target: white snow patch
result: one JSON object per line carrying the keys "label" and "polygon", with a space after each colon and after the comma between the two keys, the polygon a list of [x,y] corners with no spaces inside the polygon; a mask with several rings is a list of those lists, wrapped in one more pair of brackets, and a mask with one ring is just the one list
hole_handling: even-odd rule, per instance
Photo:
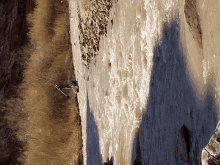
{"label": "white snow patch", "polygon": [[[87,92],[90,104],[90,108],[94,115],[95,121],[98,127],[100,150],[103,160],[105,161],[112,156],[114,157],[114,164],[131,164],[132,150],[134,137],[141,120],[141,117],[146,107],[148,98],[151,74],[153,51],[155,45],[155,41],[160,39],[162,29],[163,21],[171,19],[172,15],[176,12],[178,1],[172,0],[120,0],[114,4],[110,12],[109,20],[113,20],[113,26],[108,23],[107,32],[107,37],[101,37],[97,59],[96,66],[92,65],[88,71],[82,63],[80,48],[78,39],[79,33],[78,26],[77,3],[81,3],[71,0],[70,5],[71,21],[70,19],[71,36],[74,64],[76,72],[76,78],[79,83],[79,90],[78,97],[81,119],[82,117],[84,165],[87,161],[86,154],[86,124]],[[86,80],[89,75],[89,81]],[[111,67],[108,66],[111,62]]]}

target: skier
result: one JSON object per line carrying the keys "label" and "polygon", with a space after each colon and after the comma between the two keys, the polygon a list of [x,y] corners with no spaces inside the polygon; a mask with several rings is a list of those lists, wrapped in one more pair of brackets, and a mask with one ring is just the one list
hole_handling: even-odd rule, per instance
{"label": "skier", "polygon": [[68,89],[73,89],[74,91],[74,89],[78,92],[79,89],[77,81],[72,81],[71,84],[64,84],[58,85],[60,86],[55,85],[56,88],[69,99],[71,98],[62,91],[63,88]]}
{"label": "skier", "polygon": [[77,93],[78,91],[78,85],[77,81],[72,81],[71,84],[62,84],[57,87],[60,89],[60,90],[64,88],[67,89],[77,89]]}

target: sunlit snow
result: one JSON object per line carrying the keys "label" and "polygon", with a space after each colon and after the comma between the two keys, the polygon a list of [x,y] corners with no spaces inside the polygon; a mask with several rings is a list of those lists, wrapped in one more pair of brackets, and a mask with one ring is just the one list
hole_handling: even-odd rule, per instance
{"label": "sunlit snow", "polygon": [[[90,16],[88,8],[90,1],[80,1],[70,0],[70,11],[71,15],[70,22],[72,50],[75,69],[76,79],[79,84],[79,90],[78,97],[80,113],[82,121],[83,149],[84,164],[89,164],[87,159],[88,151],[86,147],[88,142],[86,130],[88,126],[87,119],[89,109],[91,111],[97,126],[99,142],[99,148],[103,163],[113,156],[115,165],[124,164],[128,165],[134,161],[132,155],[134,140],[144,114],[147,110],[149,99],[150,83],[152,76],[152,69],[155,64],[153,61],[155,54],[162,56],[162,62],[158,60],[158,68],[157,74],[167,74],[163,76],[154,75],[157,83],[154,87],[155,92],[159,91],[161,94],[150,96],[158,102],[154,107],[150,107],[149,118],[146,117],[144,122],[154,124],[154,129],[148,124],[146,130],[142,129],[141,131],[140,143],[148,144],[147,149],[142,146],[142,154],[147,156],[142,158],[143,162],[153,164],[156,162],[167,164],[177,162],[182,160],[174,160],[175,155],[174,151],[176,146],[181,146],[180,137],[177,132],[181,129],[184,123],[190,130],[195,130],[192,138],[194,151],[205,146],[198,146],[198,144],[207,144],[207,140],[212,133],[210,130],[206,132],[206,141],[201,138],[198,141],[196,137],[203,133],[199,127],[206,128],[206,120],[199,120],[202,115],[212,117],[213,114],[206,110],[209,104],[205,105],[203,109],[200,109],[196,106],[193,94],[184,71],[184,65],[181,60],[181,53],[178,47],[179,38],[173,34],[178,33],[177,24],[171,26],[163,40],[162,33],[166,26],[183,11],[183,5],[177,0],[126,0],[112,1],[113,5],[109,14],[109,20],[112,20],[113,24],[109,22],[107,26],[107,34],[101,36],[96,58],[96,66],[91,61],[89,69],[83,64],[82,53],[80,47],[79,35],[80,37],[78,11],[84,20]],[[187,25],[182,24],[182,34],[189,32]],[[207,77],[206,61],[203,61],[204,64],[203,77]],[[209,128],[214,128],[216,124],[214,120],[210,123]],[[191,49],[193,44],[189,43],[187,49]],[[170,71],[161,71],[161,68],[170,69]],[[187,34],[185,38],[190,39],[193,38]],[[148,160],[154,154],[154,160]],[[152,114],[155,114],[156,118],[151,118]],[[162,153],[158,154],[154,153],[155,150]],[[181,148],[178,152],[185,152]],[[206,84],[206,78],[202,79]],[[190,155],[195,154],[191,150]],[[157,46],[160,51],[154,48]],[[167,78],[172,75],[172,79]]]}
{"label": "sunlit snow", "polygon": [[[96,63],[96,66],[92,65],[89,71],[82,64],[78,38],[79,34],[78,29],[77,7],[76,2],[70,0],[71,18],[71,37],[72,43],[76,43],[73,47],[73,52],[74,64],[76,72],[76,79],[79,81],[80,91],[78,95],[79,105],[83,123],[83,140],[86,141],[86,135],[85,131],[86,123],[86,108],[87,104],[86,100],[87,92],[90,103],[90,107],[94,115],[98,128],[100,143],[100,150],[102,155],[102,159],[105,160],[109,157],[114,156],[115,163],[120,161],[120,157],[124,157],[125,164],[130,164],[134,137],[136,130],[139,126],[142,114],[145,109],[148,97],[151,72],[152,65],[153,49],[156,40],[160,40],[162,24],[163,20],[171,18],[175,14],[173,9],[175,5],[174,1],[166,0],[156,3],[150,0],[121,0],[114,4],[110,12],[109,20],[113,19],[114,25],[108,24],[107,29],[107,37],[102,37],[100,41],[100,45]],[[126,152],[121,155],[119,148],[125,148]],[[86,163],[86,154],[83,155]],[[87,151],[84,147],[84,153]],[[163,61],[166,61],[165,56]],[[89,76],[89,81],[86,80]]]}

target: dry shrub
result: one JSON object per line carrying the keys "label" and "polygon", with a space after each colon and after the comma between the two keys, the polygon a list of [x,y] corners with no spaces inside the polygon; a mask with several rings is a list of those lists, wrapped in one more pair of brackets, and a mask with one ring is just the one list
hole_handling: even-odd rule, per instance
{"label": "dry shrub", "polygon": [[71,96],[70,101],[54,87],[55,84],[70,83],[74,78],[74,70],[72,60],[71,47],[69,31],[69,12],[68,1],[48,0],[37,0],[33,14],[29,15],[29,22],[31,26],[29,34],[28,34],[31,39],[31,54],[29,64],[24,73],[24,79],[23,84],[24,88],[24,103],[25,109],[28,115],[28,122],[30,122],[30,128],[28,138],[27,163],[32,165],[37,164],[53,165],[58,164],[62,165],[71,164],[74,160],[77,165],[82,161],[82,146],[81,123],[77,104],[76,95],[71,91],[64,91]]}

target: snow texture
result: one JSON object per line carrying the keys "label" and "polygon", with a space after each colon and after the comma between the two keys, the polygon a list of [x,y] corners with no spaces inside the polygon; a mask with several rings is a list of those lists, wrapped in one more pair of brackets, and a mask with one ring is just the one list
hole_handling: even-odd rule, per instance
{"label": "snow texture", "polygon": [[[79,41],[79,31],[78,26],[79,22],[77,5],[82,13],[86,13],[82,6],[83,3],[70,0],[71,25],[71,38],[76,78],[79,84],[80,89],[78,95],[80,114],[82,119],[84,164],[98,164],[102,161],[106,161],[113,156],[115,165],[124,164],[133,164],[136,157],[136,134],[140,127],[139,136],[142,164],[158,165],[183,164],[188,164],[194,162],[199,165],[202,149],[207,143],[214,131],[217,121],[214,113],[213,100],[212,96],[208,97],[203,107],[197,105],[198,100],[189,82],[189,78],[186,73],[184,61],[180,47],[179,27],[177,13],[179,9],[179,2],[174,0],[121,0],[114,2],[109,15],[109,20],[113,20],[113,25],[108,23],[106,36],[101,36],[99,44],[99,50],[96,59],[96,65],[91,63],[89,69],[83,65]],[[180,128],[189,130],[190,140],[190,150],[186,150],[183,146],[187,144],[184,140],[184,136]],[[82,15],[86,18],[86,14]]]}

